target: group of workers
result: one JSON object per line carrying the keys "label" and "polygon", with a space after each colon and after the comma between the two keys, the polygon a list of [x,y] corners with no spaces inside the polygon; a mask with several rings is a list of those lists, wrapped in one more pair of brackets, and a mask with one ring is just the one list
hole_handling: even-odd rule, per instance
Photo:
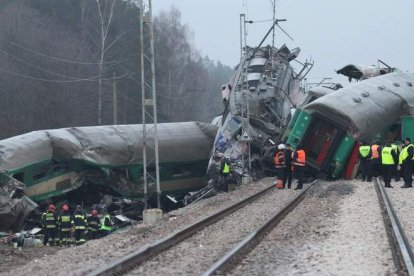
{"label": "group of workers", "polygon": [[42,223],[44,235],[43,245],[68,245],[72,244],[72,232],[75,239],[75,243],[77,246],[86,242],[86,234],[90,240],[105,236],[111,233],[114,224],[109,214],[105,213],[103,217],[99,218],[97,210],[93,209],[88,217],[83,211],[82,206],[78,205],[73,213],[71,213],[67,204],[63,204],[60,214],[56,213],[56,208],[52,203],[48,207],[46,212],[42,214]]}
{"label": "group of workers", "polygon": [[288,142],[286,145],[282,144],[279,144],[274,157],[274,162],[276,170],[277,182],[277,188],[285,188],[287,183],[287,188],[290,189],[292,181],[292,174],[297,178],[298,184],[295,190],[302,189],[304,180],[304,176],[306,163],[306,156],[305,152],[303,148],[299,147],[294,151],[292,147]]}
{"label": "group of workers", "polygon": [[375,141],[370,145],[363,141],[359,149],[360,169],[362,181],[366,181],[371,182],[373,176],[378,176],[382,175],[386,188],[393,188],[391,185],[391,180],[394,176],[396,182],[400,181],[400,177],[402,176],[405,184],[400,188],[412,188],[412,177],[414,165],[414,146],[411,142],[410,138],[405,138],[402,144],[395,142],[389,142],[382,148],[378,141]]}

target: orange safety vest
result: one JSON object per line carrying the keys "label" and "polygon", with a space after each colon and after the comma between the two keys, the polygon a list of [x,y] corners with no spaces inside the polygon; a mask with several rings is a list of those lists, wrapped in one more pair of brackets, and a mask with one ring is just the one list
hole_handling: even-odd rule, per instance
{"label": "orange safety vest", "polygon": [[372,145],[371,148],[371,159],[378,159],[379,157],[379,153],[378,151],[379,145]]}
{"label": "orange safety vest", "polygon": [[301,166],[305,166],[306,160],[306,155],[304,150],[298,150],[297,152],[296,150],[297,156],[296,160],[293,161],[294,165]]}
{"label": "orange safety vest", "polygon": [[285,155],[283,151],[278,151],[280,152],[277,152],[274,158],[275,167],[278,168],[284,168],[285,166]]}

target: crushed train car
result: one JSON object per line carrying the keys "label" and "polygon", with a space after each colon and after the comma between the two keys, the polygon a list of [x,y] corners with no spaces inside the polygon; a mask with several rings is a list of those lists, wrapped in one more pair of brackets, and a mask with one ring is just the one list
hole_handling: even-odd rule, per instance
{"label": "crushed train car", "polygon": [[[9,188],[8,180],[12,179],[15,183],[19,183],[21,192],[34,201],[43,205],[62,197],[69,198],[73,203],[80,204],[84,202],[98,203],[105,194],[114,195],[123,198],[143,198],[142,125],[116,125],[112,126],[77,127],[51,130],[36,131],[0,141],[0,163],[3,169],[0,174],[0,232],[11,228],[10,223],[17,214],[20,221],[26,214],[22,215],[23,210],[12,210],[5,208],[14,201],[13,195],[8,195],[14,191]],[[204,178],[212,146],[217,129],[212,125],[196,122],[158,124],[160,175],[160,183],[162,195],[183,196],[189,191],[198,190],[204,186]],[[149,179],[148,193],[153,193],[156,185]],[[20,227],[14,227],[14,231]],[[149,160],[153,157],[148,156]]]}
{"label": "crushed train car", "polygon": [[414,136],[413,130],[414,102],[414,75],[396,69],[388,68],[377,70],[378,74],[357,72],[361,67],[347,65],[340,72],[351,78],[356,78],[360,81],[322,96],[307,104],[302,107],[296,119],[292,122],[293,126],[287,137],[287,141],[295,148],[299,146],[303,147],[307,153],[307,166],[320,177],[337,178],[343,175],[351,179],[357,161],[358,141],[362,139],[371,141],[374,137],[384,142],[397,138]]}
{"label": "crushed train car", "polygon": [[264,176],[267,169],[273,170],[272,159],[275,143],[290,120],[292,107],[301,103],[305,94],[299,85],[302,79],[312,67],[311,63],[304,63],[301,71],[297,74],[290,64],[298,55],[301,49],[297,48],[290,50],[284,45],[279,49],[270,46],[253,48],[248,48],[229,83],[225,88],[227,92],[224,98],[225,109],[218,124],[220,128],[215,139],[214,146],[208,169],[208,177],[213,185],[218,186],[219,181],[220,156],[227,158],[230,164],[232,178],[234,183],[241,183],[244,175],[260,178]]}

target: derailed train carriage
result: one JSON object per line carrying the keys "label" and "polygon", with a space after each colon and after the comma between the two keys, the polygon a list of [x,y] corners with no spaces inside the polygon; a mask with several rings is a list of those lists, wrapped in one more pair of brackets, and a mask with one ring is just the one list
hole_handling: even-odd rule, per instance
{"label": "derailed train carriage", "polygon": [[354,168],[357,160],[357,154],[360,140],[364,139],[370,141],[377,139],[383,142],[395,139],[401,139],[401,136],[414,138],[413,132],[414,98],[414,75],[396,69],[386,68],[389,70],[378,70],[378,74],[365,75],[357,70],[355,66],[348,66],[340,72],[352,78],[363,79],[347,87],[322,96],[303,106],[295,121],[294,125],[288,135],[287,141],[295,148],[299,146],[304,148],[307,153],[307,164],[311,171],[320,177],[333,178],[344,176],[350,178],[355,172]]}
{"label": "derailed train carriage", "polygon": [[[35,206],[31,200],[41,204],[64,198],[78,204],[85,203],[99,203],[103,194],[109,194],[131,199],[140,199],[144,198],[143,183],[142,138],[142,125],[118,125],[112,126],[77,127],[52,130],[36,131],[0,141],[0,162],[2,169],[0,173],[0,230],[20,228],[24,218]],[[163,195],[184,196],[187,192],[198,190],[204,186],[204,178],[211,149],[217,129],[215,126],[197,122],[185,122],[183,123],[172,123],[158,124],[160,175],[160,187]],[[148,190],[149,194],[155,192],[155,183],[148,178],[149,185]],[[156,170],[150,167],[149,173]],[[150,146],[155,141],[149,141]],[[152,156],[147,156],[150,161]]]}

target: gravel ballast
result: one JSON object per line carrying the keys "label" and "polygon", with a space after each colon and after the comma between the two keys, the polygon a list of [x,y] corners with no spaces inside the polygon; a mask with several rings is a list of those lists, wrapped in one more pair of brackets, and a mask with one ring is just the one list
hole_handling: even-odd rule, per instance
{"label": "gravel ballast", "polygon": [[400,187],[404,184],[403,180],[397,183],[393,182],[391,184],[395,189],[387,189],[386,191],[389,197],[394,208],[394,210],[399,220],[407,239],[412,247],[414,244],[414,222],[413,218],[414,204],[414,188],[401,189]]}
{"label": "gravel ballast", "polygon": [[184,208],[176,210],[164,215],[162,221],[153,226],[147,226],[140,224],[118,232],[98,240],[89,241],[85,244],[80,246],[66,248],[58,251],[52,256],[45,256],[41,255],[37,258],[29,261],[24,265],[16,264],[14,269],[7,272],[1,272],[0,275],[83,275],[90,271],[146,245],[150,244],[161,238],[233,204],[241,200],[262,190],[272,184],[273,178],[268,178],[261,181],[242,186],[236,190],[229,193],[221,193],[211,198],[205,199]]}
{"label": "gravel ballast", "polygon": [[395,274],[395,269],[377,197],[373,183],[354,181],[338,181],[329,183],[320,182],[319,189],[313,189],[310,195],[269,234],[242,262],[231,274],[237,275],[295,275],[299,274],[318,275],[384,275]]}
{"label": "gravel ballast", "polygon": [[210,267],[216,260],[222,256],[229,250],[288,203],[300,191],[288,190],[274,190],[248,205],[216,223],[204,229],[195,235],[167,251],[146,262],[130,273],[132,275],[200,275]]}

